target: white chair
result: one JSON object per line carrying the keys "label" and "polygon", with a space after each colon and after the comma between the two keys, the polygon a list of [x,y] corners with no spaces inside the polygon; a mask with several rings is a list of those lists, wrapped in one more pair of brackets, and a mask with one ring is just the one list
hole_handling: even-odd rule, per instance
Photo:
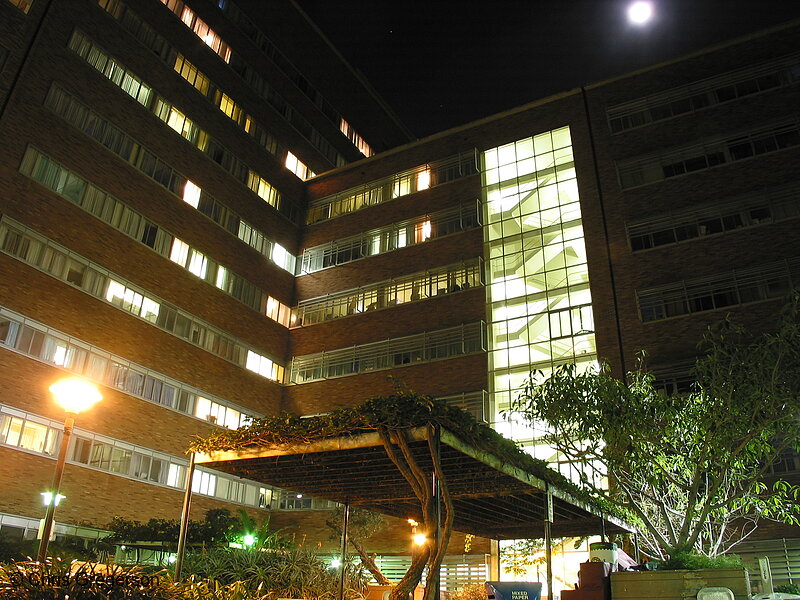
{"label": "white chair", "polygon": [[697,600],[735,600],[734,594],[730,589],[723,587],[707,587],[699,590],[697,594]]}

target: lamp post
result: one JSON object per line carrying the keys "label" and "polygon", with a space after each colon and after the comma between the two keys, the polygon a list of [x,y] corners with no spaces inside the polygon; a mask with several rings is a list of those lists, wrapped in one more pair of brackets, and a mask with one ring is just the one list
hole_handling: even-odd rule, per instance
{"label": "lamp post", "polygon": [[51,488],[46,494],[47,506],[37,558],[37,562],[44,563],[46,559],[49,542],[53,528],[55,510],[64,469],[69,440],[74,426],[74,419],[77,414],[90,408],[97,402],[103,398],[95,386],[81,379],[75,378],[62,379],[52,385],[49,389],[60,406],[64,409],[67,414],[64,425],[64,433],[60,442],[55,472]]}

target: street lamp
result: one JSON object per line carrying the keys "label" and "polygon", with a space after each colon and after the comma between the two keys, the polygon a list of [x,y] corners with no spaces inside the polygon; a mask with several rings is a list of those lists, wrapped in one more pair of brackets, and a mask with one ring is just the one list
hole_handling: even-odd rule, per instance
{"label": "street lamp", "polygon": [[60,443],[55,472],[51,489],[45,493],[45,499],[47,506],[37,558],[38,562],[45,563],[49,542],[53,527],[55,509],[59,498],[59,490],[63,474],[69,441],[74,425],[74,418],[77,414],[90,408],[97,402],[103,398],[95,386],[81,379],[73,378],[60,380],[49,387],[59,405],[64,409],[67,414],[64,425],[64,433],[61,439]]}

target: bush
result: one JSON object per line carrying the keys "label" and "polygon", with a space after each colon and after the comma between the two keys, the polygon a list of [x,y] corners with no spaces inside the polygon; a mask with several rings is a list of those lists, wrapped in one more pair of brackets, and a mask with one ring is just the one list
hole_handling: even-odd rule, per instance
{"label": "bush", "polygon": [[472,584],[458,589],[451,594],[451,600],[486,600],[486,592],[485,585],[481,584]]}
{"label": "bush", "polygon": [[[86,547],[82,538],[68,537],[50,543],[48,548],[49,554],[59,557],[68,563],[73,560],[93,560],[98,557],[94,547]],[[25,560],[37,556],[39,540],[34,539],[30,540],[11,538],[0,536],[0,563],[6,563]]]}
{"label": "bush", "polygon": [[0,567],[0,596],[5,600],[35,600],[69,598],[86,600],[174,600],[180,596],[175,596],[175,587],[170,578],[164,572],[154,575],[148,575],[135,568],[126,568],[86,563],[76,568],[73,564],[57,559],[44,565],[31,561],[21,561]]}
{"label": "bush", "polygon": [[800,595],[800,587],[795,584],[782,584],[774,587],[774,591],[778,593],[782,593]]}
{"label": "bush", "polygon": [[673,553],[668,560],[662,562],[659,567],[659,570],[688,570],[711,569],[738,568],[743,566],[740,558],[736,555],[732,554],[710,557],[690,552],[683,551]]}
{"label": "bush", "polygon": [[[184,560],[183,572],[194,577],[196,582],[202,579],[212,580],[213,585],[228,586],[239,584],[254,594],[253,598],[262,598],[261,591],[270,598],[306,598],[335,599],[338,591],[339,571],[328,567],[315,551],[304,548],[262,551],[217,548],[205,552],[188,554]],[[348,568],[348,586],[345,592],[346,598],[353,599],[364,597],[367,587],[367,578],[363,569],[352,564]],[[189,596],[193,598],[204,598],[204,596]],[[213,594],[208,600],[214,599]]]}

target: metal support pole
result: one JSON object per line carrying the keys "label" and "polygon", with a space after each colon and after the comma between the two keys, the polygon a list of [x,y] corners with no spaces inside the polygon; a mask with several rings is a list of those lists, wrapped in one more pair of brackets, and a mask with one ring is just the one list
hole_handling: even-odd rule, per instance
{"label": "metal support pole", "polygon": [[601,542],[604,542],[603,543],[607,542],[606,527],[606,523],[605,521],[604,514],[601,513]]}
{"label": "metal support pole", "polygon": [[553,513],[553,497],[550,491],[546,490],[546,512],[544,522],[545,548],[546,568],[546,581],[548,593],[548,599],[553,600],[554,596],[553,591],[552,551],[552,524],[554,516]]}
{"label": "metal support pole", "polygon": [[195,467],[195,454],[191,452],[186,477],[186,484],[182,510],[180,528],[177,551],[174,580],[180,582],[187,536],[192,494],[192,484]]}
{"label": "metal support pole", "polygon": [[52,495],[47,506],[42,533],[37,558],[37,562],[44,563],[46,559],[48,547],[54,524],[54,515],[60,487],[63,475],[69,442],[74,426],[74,416],[68,413],[64,425],[64,432],[60,443],[55,472],[50,491]]}
{"label": "metal support pole", "polygon": [[[441,482],[433,471],[432,478],[433,491],[435,502],[435,523],[433,552],[437,554],[442,541],[441,520]],[[440,598],[440,576],[441,566],[440,564],[435,573],[428,573],[427,585],[433,588],[430,597],[436,600]],[[434,433],[434,446],[438,461],[440,461],[441,455],[440,428],[436,427]]]}
{"label": "metal support pole", "polygon": [[341,540],[341,551],[340,560],[341,558],[338,598],[338,600],[344,600],[346,577],[347,545],[349,531],[349,521],[350,505],[346,502],[343,506],[342,531]]}

